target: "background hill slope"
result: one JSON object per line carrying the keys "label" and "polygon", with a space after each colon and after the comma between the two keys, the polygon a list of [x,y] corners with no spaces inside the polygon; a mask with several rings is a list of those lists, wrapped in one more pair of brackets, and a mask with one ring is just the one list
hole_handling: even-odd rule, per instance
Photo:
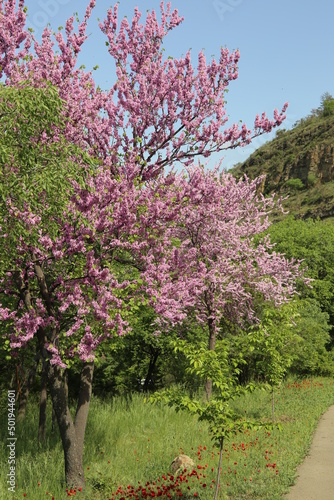
{"label": "background hill slope", "polygon": [[249,178],[254,178],[262,174],[267,174],[263,189],[264,194],[276,192],[282,195],[289,195],[289,199],[284,202],[284,206],[297,218],[334,218],[334,98],[323,99],[322,105],[309,116],[296,123],[292,130],[279,130],[275,138],[258,149],[243,163],[237,165],[229,171],[238,178],[246,174]]}

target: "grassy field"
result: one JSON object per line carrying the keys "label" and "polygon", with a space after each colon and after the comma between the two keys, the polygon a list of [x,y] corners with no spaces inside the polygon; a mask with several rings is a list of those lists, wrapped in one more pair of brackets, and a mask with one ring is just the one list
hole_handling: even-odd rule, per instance
{"label": "grassy field", "polygon": [[[41,447],[37,446],[38,413],[36,404],[31,399],[25,422],[17,425],[16,464],[16,478],[17,488],[14,498],[61,500],[72,496],[88,499],[150,498],[155,497],[213,499],[218,462],[218,449],[213,446],[206,426],[186,413],[175,413],[172,409],[157,405],[144,404],[144,396],[135,394],[127,399],[119,398],[104,402],[93,397],[87,429],[84,456],[87,486],[85,495],[81,491],[67,492],[63,483],[64,471],[63,454],[58,432],[51,433],[51,423],[48,421],[47,440]],[[296,382],[286,382],[276,395],[275,401],[277,421],[281,424],[282,430],[244,431],[225,443],[221,477],[220,499],[280,499],[293,482],[296,468],[307,452],[319,417],[334,401],[334,380],[318,378]],[[235,402],[241,415],[260,418],[267,422],[271,417],[271,394],[259,390],[243,399]],[[195,462],[194,469],[175,477],[170,474],[170,463],[180,452],[190,456]],[[12,499],[14,495],[7,492],[8,452],[4,439],[1,450],[0,499]],[[1,429],[6,430],[6,416],[1,415]]]}

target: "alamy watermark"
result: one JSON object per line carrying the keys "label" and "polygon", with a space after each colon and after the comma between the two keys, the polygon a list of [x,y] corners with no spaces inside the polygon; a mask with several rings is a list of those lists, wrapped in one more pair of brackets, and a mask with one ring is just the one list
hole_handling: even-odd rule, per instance
{"label": "alamy watermark", "polygon": [[232,13],[235,9],[237,7],[242,4],[245,0],[214,0],[213,2],[213,6],[219,17],[221,21],[224,21],[227,14]]}
{"label": "alamy watermark", "polygon": [[8,430],[7,442],[8,454],[8,460],[7,460],[9,468],[8,470],[7,477],[8,491],[15,492],[15,488],[16,460],[16,442],[17,438],[15,436],[15,407],[16,399],[15,390],[8,390],[8,424],[7,422]]}
{"label": "alamy watermark", "polygon": [[38,0],[37,4],[39,9],[30,16],[28,11],[27,24],[28,28],[34,29],[35,34],[40,30],[45,28],[52,18],[56,16],[59,12],[62,6],[69,4],[71,0]]}

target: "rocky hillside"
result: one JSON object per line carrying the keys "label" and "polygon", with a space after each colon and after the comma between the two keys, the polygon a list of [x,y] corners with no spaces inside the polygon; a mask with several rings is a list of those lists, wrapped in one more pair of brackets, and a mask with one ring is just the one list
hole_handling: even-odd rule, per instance
{"label": "rocky hillside", "polygon": [[267,143],[254,152],[244,163],[236,165],[230,172],[239,177],[245,174],[252,178],[262,174],[266,174],[266,179],[263,188],[264,195],[274,191],[282,195],[290,195],[285,204],[286,208],[297,217],[308,218],[306,217],[334,218],[334,113],[327,114],[318,110],[318,113],[301,120],[290,130],[278,130],[275,139]]}

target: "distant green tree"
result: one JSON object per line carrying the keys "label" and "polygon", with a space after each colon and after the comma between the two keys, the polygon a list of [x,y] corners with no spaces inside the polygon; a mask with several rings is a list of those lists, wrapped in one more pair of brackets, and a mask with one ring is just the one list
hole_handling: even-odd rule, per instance
{"label": "distant green tree", "polygon": [[329,116],[333,114],[334,114],[334,99],[332,95],[328,92],[327,91],[321,95],[320,105],[318,108],[312,109],[311,114],[311,115],[316,116]]}
{"label": "distant green tree", "polygon": [[297,314],[296,306],[296,302],[293,301],[278,308],[270,305],[266,305],[263,310],[261,316],[261,322],[257,325],[250,328],[245,345],[245,355],[250,354],[254,372],[260,378],[270,387],[272,394],[272,409],[273,421],[275,421],[275,389],[280,386],[283,379],[292,363],[295,356],[295,351],[299,340],[295,330],[295,318]]}
{"label": "distant green tree", "polygon": [[323,116],[330,116],[334,114],[334,100],[332,97],[332,99],[324,101],[323,106]]}
{"label": "distant green tree", "polygon": [[334,317],[334,224],[329,221],[314,220],[310,219],[306,220],[296,219],[291,215],[284,220],[271,226],[269,231],[272,242],[276,243],[275,250],[284,253],[288,259],[293,258],[304,260],[303,265],[307,267],[306,276],[313,280],[310,287],[300,282],[299,289],[302,298],[311,298],[316,300],[320,304],[321,310],[329,315],[329,323],[331,327],[331,334],[333,339]]}
{"label": "distant green tree", "polygon": [[313,299],[303,299],[297,301],[299,314],[299,318],[295,318],[295,334],[299,336],[299,341],[295,346],[294,356],[290,370],[292,373],[300,375],[316,375],[329,376],[334,374],[334,361],[332,353],[326,350],[330,343],[330,337],[329,333],[330,329],[328,313],[322,312],[319,303]]}

